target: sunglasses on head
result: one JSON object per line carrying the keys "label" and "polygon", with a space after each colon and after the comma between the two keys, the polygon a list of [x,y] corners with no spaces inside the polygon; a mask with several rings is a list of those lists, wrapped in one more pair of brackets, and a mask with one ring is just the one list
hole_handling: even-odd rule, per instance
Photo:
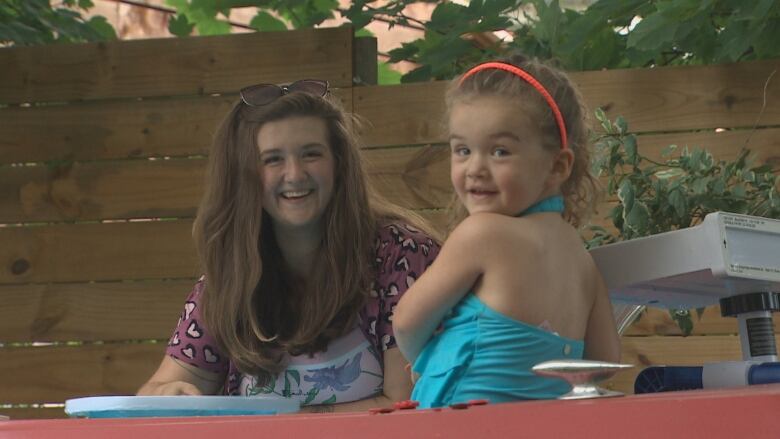
{"label": "sunglasses on head", "polygon": [[280,97],[287,94],[297,92],[307,93],[319,96],[325,96],[328,92],[329,88],[329,84],[327,80],[304,79],[293,82],[289,85],[263,84],[259,84],[246,87],[240,90],[240,96],[244,104],[252,107],[263,106],[271,103]]}

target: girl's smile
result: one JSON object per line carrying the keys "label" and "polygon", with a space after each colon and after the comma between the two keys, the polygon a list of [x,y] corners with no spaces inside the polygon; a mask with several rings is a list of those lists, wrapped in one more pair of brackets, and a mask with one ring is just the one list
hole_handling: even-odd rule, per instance
{"label": "girl's smile", "polygon": [[517,105],[504,98],[496,96],[483,96],[455,103],[450,114],[451,178],[456,193],[470,214],[481,212],[499,213],[511,216],[517,215],[539,200],[553,194],[557,189],[549,181],[554,155],[543,148],[541,133],[529,115]]}

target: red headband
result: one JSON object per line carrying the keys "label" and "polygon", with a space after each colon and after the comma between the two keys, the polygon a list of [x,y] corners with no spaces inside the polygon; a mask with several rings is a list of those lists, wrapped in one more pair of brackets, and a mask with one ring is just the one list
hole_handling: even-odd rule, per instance
{"label": "red headband", "polygon": [[524,80],[535,88],[542,96],[550,107],[552,111],[559,129],[562,144],[561,149],[567,149],[567,133],[562,115],[555,101],[547,90],[531,75],[520,68],[513,65],[501,62],[487,62],[478,65],[472,68],[461,77],[459,84],[462,84],[465,79],[480,71],[488,69],[497,69],[510,72]]}

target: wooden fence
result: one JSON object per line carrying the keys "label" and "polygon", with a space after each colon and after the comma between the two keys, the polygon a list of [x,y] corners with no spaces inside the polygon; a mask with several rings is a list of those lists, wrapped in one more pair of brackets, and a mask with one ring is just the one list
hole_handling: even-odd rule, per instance
{"label": "wooden fence", "polygon": [[[352,86],[355,82],[370,83],[376,67],[370,41],[356,39],[348,28],[221,36],[0,49],[0,355],[0,413],[16,418],[61,417],[64,399],[93,395],[132,394],[157,367],[184,300],[199,272],[189,230],[200,196],[207,151],[213,132],[243,85],[261,82],[284,82],[300,78],[328,79],[345,105],[374,124],[364,132],[366,157],[372,182],[391,200],[419,211],[439,224],[450,189],[446,149],[441,129],[444,82],[389,86]],[[603,107],[610,116],[623,115],[638,135],[641,150],[656,156],[668,143],[705,146],[718,157],[734,157],[748,140],[759,161],[780,163],[780,86],[767,80],[780,60],[718,66],[572,73],[591,107]],[[740,357],[735,321],[721,318],[713,307],[695,325],[694,336],[683,338],[665,311],[650,311],[623,337],[624,361],[636,364],[692,364]],[[628,391],[637,370],[617,377],[611,385]]]}

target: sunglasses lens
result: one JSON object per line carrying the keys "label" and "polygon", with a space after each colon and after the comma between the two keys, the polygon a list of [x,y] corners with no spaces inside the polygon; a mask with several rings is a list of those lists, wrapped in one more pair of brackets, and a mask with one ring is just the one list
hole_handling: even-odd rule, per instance
{"label": "sunglasses lens", "polygon": [[283,90],[278,86],[271,84],[261,84],[242,89],[240,93],[241,97],[246,104],[252,106],[259,106],[266,105],[272,102],[283,94]]}
{"label": "sunglasses lens", "polygon": [[306,80],[300,80],[293,83],[288,87],[289,91],[294,92],[302,92],[311,94],[319,96],[323,96],[327,93],[328,89],[328,85],[327,81],[304,79]]}

